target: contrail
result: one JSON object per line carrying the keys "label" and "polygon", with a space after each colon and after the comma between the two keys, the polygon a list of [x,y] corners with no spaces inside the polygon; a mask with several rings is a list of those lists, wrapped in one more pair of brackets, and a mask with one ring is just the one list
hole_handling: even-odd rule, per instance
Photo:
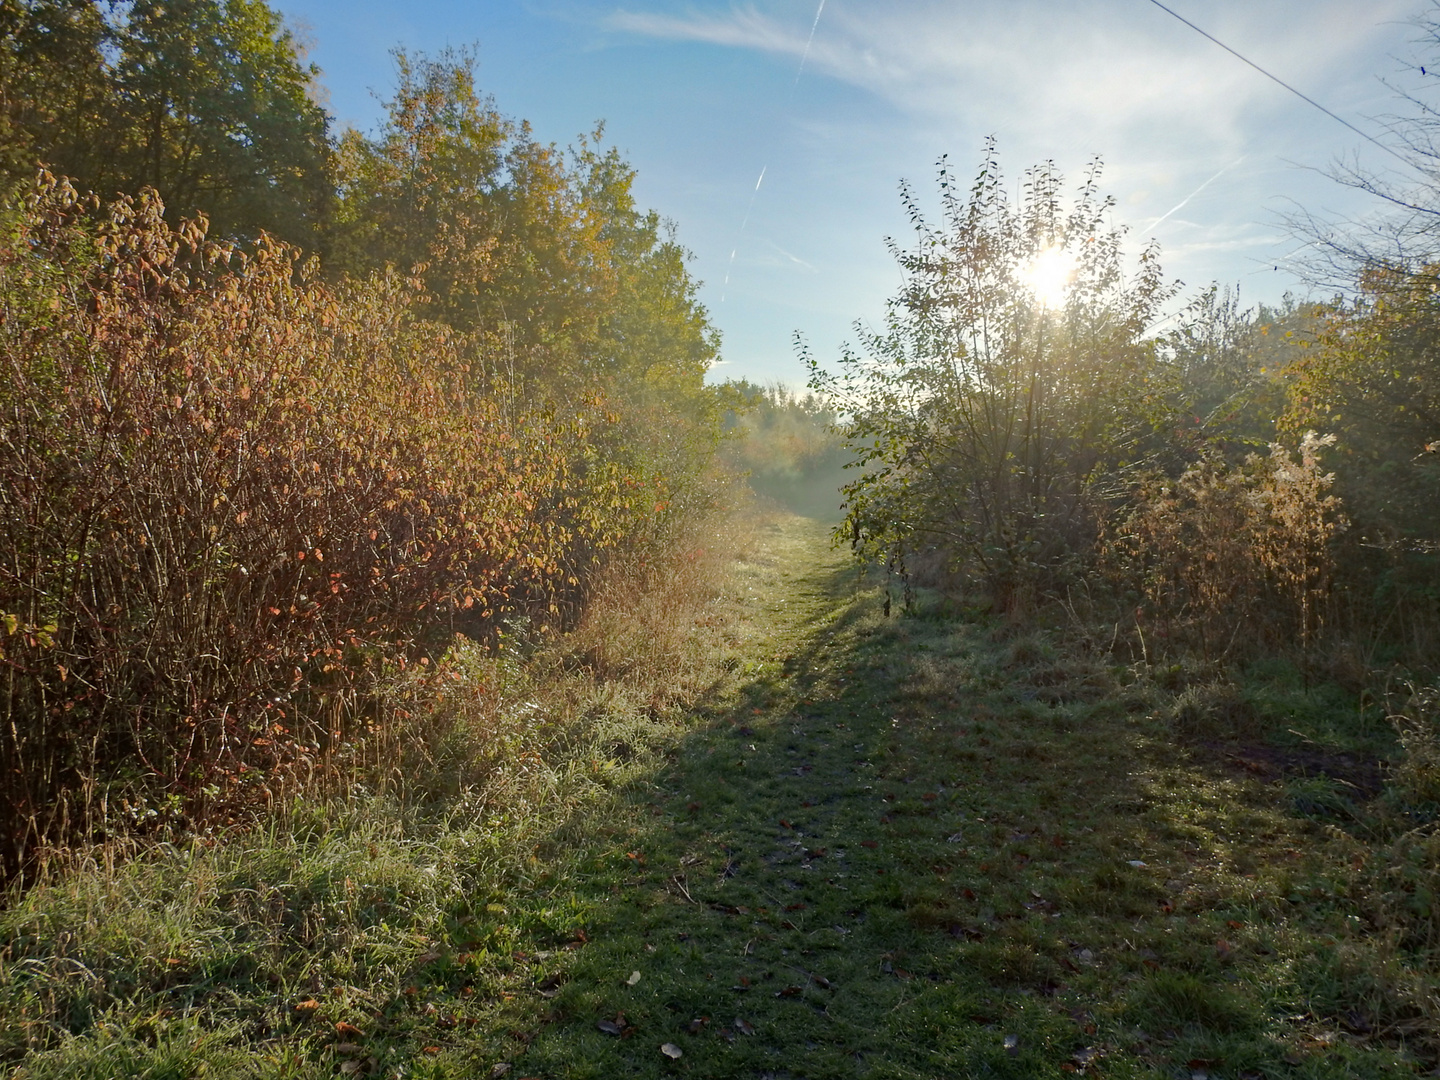
{"label": "contrail", "polygon": [[[738,250],[738,245],[743,236],[759,190],[768,166],[768,162],[763,165],[750,199],[733,247],[722,288],[721,303],[725,303],[725,291],[729,282]],[[826,0],[820,0],[802,56],[786,102],[786,110],[788,110],[800,78],[805,68]]]}
{"label": "contrail", "polygon": [[[738,233],[735,247],[733,247],[722,289],[728,286],[731,274],[738,249],[738,242],[744,232],[757,195],[769,163],[763,166],[749,202]],[[721,303],[726,299],[722,290]]]}
{"label": "contrail", "polygon": [[1147,227],[1152,230],[1182,208],[1215,180],[1225,173],[1239,164],[1244,160],[1243,156],[1234,162],[1224,167],[1204,182],[1164,215]]}
{"label": "contrail", "polygon": [[792,86],[792,94],[805,67],[823,9],[825,4],[825,0],[820,0],[808,39]]}

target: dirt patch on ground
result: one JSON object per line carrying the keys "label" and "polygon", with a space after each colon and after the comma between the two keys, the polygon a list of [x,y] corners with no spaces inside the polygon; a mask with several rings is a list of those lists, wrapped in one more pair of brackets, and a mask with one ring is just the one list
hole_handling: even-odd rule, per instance
{"label": "dirt patch on ground", "polygon": [[1351,786],[1359,799],[1370,800],[1382,791],[1387,768],[1385,762],[1350,754],[1340,754],[1302,747],[1279,747],[1268,744],[1232,741],[1207,741],[1199,744],[1203,750],[1212,755],[1228,769],[1249,775],[1269,779],[1292,777],[1325,776]]}

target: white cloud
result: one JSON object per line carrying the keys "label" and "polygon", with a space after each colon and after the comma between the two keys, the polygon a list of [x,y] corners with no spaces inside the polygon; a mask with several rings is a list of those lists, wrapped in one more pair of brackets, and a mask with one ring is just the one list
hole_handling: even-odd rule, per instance
{"label": "white cloud", "polygon": [[691,41],[770,52],[802,54],[807,36],[804,30],[784,26],[750,8],[738,8],[720,16],[693,13],[681,16],[650,12],[616,11],[604,19],[604,25],[609,29],[662,39]]}
{"label": "white cloud", "polygon": [[[1104,0],[1062,5],[1044,0],[979,3],[831,0],[808,55],[807,71],[865,88],[920,120],[1002,131],[1019,142],[1052,142],[1055,131],[1107,151],[1135,141],[1150,141],[1163,157],[1187,147],[1198,156],[1239,152],[1256,120],[1302,105],[1293,96],[1157,8],[1135,0]],[[1177,10],[1288,81],[1320,98],[1335,90],[1336,74],[1379,35],[1393,36],[1393,22],[1413,13],[1413,0],[1375,0],[1358,16],[1353,0],[1299,0],[1268,4],[1174,2]],[[716,11],[682,13],[618,11],[605,20],[610,29],[657,38],[692,41],[801,58],[810,30],[810,6],[790,5],[782,18],[749,4]]]}

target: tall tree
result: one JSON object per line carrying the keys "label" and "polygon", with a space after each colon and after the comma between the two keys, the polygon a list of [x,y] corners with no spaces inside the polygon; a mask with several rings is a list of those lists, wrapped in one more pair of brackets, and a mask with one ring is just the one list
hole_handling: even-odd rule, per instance
{"label": "tall tree", "polygon": [[106,50],[115,44],[115,31],[98,5],[87,0],[0,0],[0,186],[8,188],[27,182],[41,165],[49,164],[78,177],[92,177],[114,153],[113,88],[105,60]]}
{"label": "tall tree", "polygon": [[433,58],[396,51],[398,85],[383,126],[374,138],[351,131],[340,141],[340,195],[334,268],[354,275],[390,264],[424,282],[430,315],[462,330],[491,335],[522,370],[552,389],[600,386],[640,398],[658,396],[716,421],[702,378],[718,353],[718,342],[688,271],[687,254],[656,214],[639,211],[633,197],[634,170],[615,149],[602,147],[603,128],[568,152],[536,140],[528,124],[509,121],[475,87],[473,51],[448,50]]}
{"label": "tall tree", "polygon": [[340,201],[335,221],[332,269],[356,275],[391,263],[406,273],[419,266],[436,303],[456,321],[464,322],[463,308],[491,278],[496,233],[494,199],[503,179],[504,157],[513,126],[475,89],[473,52],[448,49],[433,59],[396,50],[397,87],[378,135],[372,139],[352,129],[341,137],[337,154]]}
{"label": "tall tree", "polygon": [[262,230],[311,246],[326,213],[329,193],[327,117],[311,96],[319,69],[302,63],[294,37],[264,0],[132,0],[126,13],[114,75],[125,137],[108,182],[115,188],[155,187],[175,214],[207,213],[216,234],[249,239]]}
{"label": "tall tree", "polygon": [[11,182],[43,164],[104,196],[154,187],[174,217],[208,215],[212,234],[250,240],[262,230],[314,248],[332,200],[326,115],[313,98],[319,69],[304,63],[296,40],[265,0],[134,0],[120,7],[89,0],[0,0],[0,144],[5,148],[2,166]]}

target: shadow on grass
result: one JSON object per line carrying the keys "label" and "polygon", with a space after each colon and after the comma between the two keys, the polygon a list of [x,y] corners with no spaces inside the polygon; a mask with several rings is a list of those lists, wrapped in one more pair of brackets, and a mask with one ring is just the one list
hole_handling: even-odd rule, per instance
{"label": "shadow on grass", "polygon": [[[1361,933],[1344,890],[1350,850],[1261,776],[1220,774],[1190,760],[1154,707],[1103,663],[1038,632],[1016,633],[944,617],[934,605],[913,617],[883,618],[879,590],[826,546],[823,526],[791,520],[775,528],[736,582],[749,629],[735,638],[731,672],[683,714],[626,716],[555,761],[554,804],[532,824],[519,812],[466,822],[467,806],[396,822],[329,819],[295,851],[264,849],[176,877],[220,914],[123,938],[127,915],[96,923],[113,939],[107,971],[134,976],[129,990],[103,973],[97,945],[69,955],[90,965],[64,986],[105,999],[46,1060],[28,1059],[27,1075],[108,1076],[116,1055],[179,1077],[222,1064],[216,1032],[251,1049],[222,1063],[228,1075],[467,1077],[1058,1077],[1062,1075],[1404,1076],[1427,1050],[1413,964]],[[35,1016],[63,1011],[35,967],[0,961],[6,1026],[23,1036]],[[110,895],[97,888],[84,904],[98,911]],[[265,918],[276,924],[270,938],[250,937]]]}
{"label": "shadow on grass", "polygon": [[[1315,845],[1316,827],[1261,780],[1219,776],[1186,760],[1165,723],[1126,709],[1113,671],[1044,641],[926,615],[885,620],[873,582],[858,589],[853,568],[795,563],[795,553],[757,572],[757,589],[788,608],[743,679],[696,716],[665,766],[627,792],[608,826],[610,847],[593,851],[567,883],[584,908],[584,946],[532,957],[534,992],[548,996],[532,1037],[509,1048],[517,1069],[539,1076],[1054,1076],[1103,1067],[1105,1075],[1165,1075],[1177,1069],[1238,1075],[1386,1076],[1409,1072],[1416,1062],[1363,993],[1318,986],[1353,918],[1326,873],[1334,869]],[[583,820],[553,838],[557,849],[579,842],[597,823]],[[1348,958],[1379,972],[1384,956]]]}

